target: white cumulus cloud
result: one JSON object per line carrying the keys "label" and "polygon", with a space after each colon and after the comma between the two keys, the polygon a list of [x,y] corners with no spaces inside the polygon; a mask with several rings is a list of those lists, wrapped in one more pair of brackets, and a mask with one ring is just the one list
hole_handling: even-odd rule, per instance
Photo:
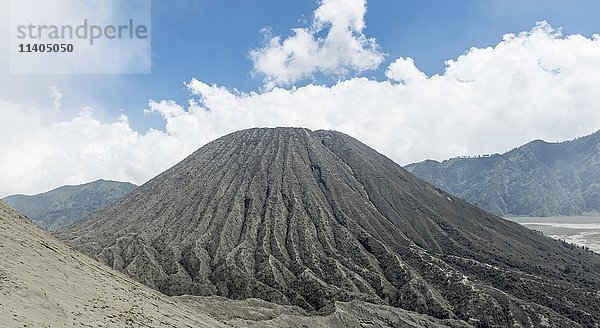
{"label": "white cumulus cloud", "polygon": [[48,88],[48,93],[51,98],[53,101],[53,107],[55,111],[59,110],[62,104],[62,100],[63,94],[61,90],[57,87],[53,86]]}
{"label": "white cumulus cloud", "polygon": [[406,84],[416,80],[424,80],[428,77],[423,73],[416,67],[413,59],[409,57],[410,58],[400,58],[391,63],[386,71],[386,76],[388,79]]}
{"label": "white cumulus cloud", "polygon": [[69,120],[61,121],[52,121],[52,112],[34,108],[29,108],[10,102],[0,101],[0,110],[3,118],[0,122],[2,141],[0,156],[0,197],[15,193],[36,193],[48,190],[61,185],[87,182],[102,178],[136,182],[140,183],[157,174],[191,152],[194,148],[186,148],[184,142],[161,131],[151,130],[141,134],[131,129],[126,116],[122,115],[113,122],[102,122],[95,118],[90,108],[84,108]]}
{"label": "white cumulus cloud", "polygon": [[347,79],[330,86],[312,85],[285,88],[277,87],[265,91],[245,93],[194,79],[187,85],[193,96],[187,104],[166,100],[149,102],[146,115],[160,115],[166,122],[165,131],[151,130],[142,133],[132,130],[125,115],[110,122],[102,122],[93,117],[93,111],[85,110],[69,120],[53,120],[52,112],[28,108],[9,102],[0,102],[2,143],[0,155],[0,196],[16,192],[38,192],[66,183],[80,183],[99,178],[109,178],[142,183],[171,166],[202,145],[229,132],[250,127],[298,126],[314,129],[334,129],[350,134],[401,164],[432,158],[441,159],[456,156],[505,151],[537,138],[553,141],[564,140],[591,133],[600,128],[600,36],[563,35],[543,21],[530,31],[507,35],[494,47],[471,49],[456,59],[448,60],[444,74],[428,76],[421,72],[410,58],[399,58],[386,69],[387,80],[379,81],[360,77]]}
{"label": "white cumulus cloud", "polygon": [[263,48],[255,49],[250,52],[250,57],[254,64],[254,71],[265,76],[268,87],[279,85],[288,85],[317,73],[333,74],[340,77],[351,71],[358,72],[377,68],[384,59],[384,54],[379,51],[375,38],[366,38],[363,32],[365,26],[366,0],[322,0],[314,13],[314,18],[311,26],[292,29],[293,35],[284,39],[280,36],[271,37]]}
{"label": "white cumulus cloud", "polygon": [[244,93],[194,80],[187,85],[198,98],[198,103],[192,101],[187,110],[178,111],[179,115],[165,118],[174,129],[186,130],[189,125],[200,127],[203,135],[215,137],[236,130],[256,126],[300,126],[316,129],[334,129],[349,133],[403,164],[428,158],[442,159],[454,156],[504,151],[534,139],[563,140],[600,130],[600,105],[596,91],[600,86],[600,37],[589,38],[579,35],[564,36],[545,22],[540,22],[532,30],[515,35],[508,34],[494,47],[471,49],[456,59],[448,61],[445,73],[429,77],[418,69],[411,58],[400,58],[390,64],[386,71],[387,81],[376,81],[365,78],[354,78],[339,82],[332,86],[309,85],[296,88],[277,88],[259,93]]}

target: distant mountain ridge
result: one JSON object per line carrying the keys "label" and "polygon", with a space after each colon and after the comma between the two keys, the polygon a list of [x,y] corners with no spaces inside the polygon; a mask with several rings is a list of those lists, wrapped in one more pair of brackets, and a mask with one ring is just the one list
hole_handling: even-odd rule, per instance
{"label": "distant mountain ridge", "polygon": [[454,158],[440,162],[429,160],[405,166],[407,170],[430,183],[494,213],[500,215],[529,216],[576,215],[588,212],[600,212],[600,131],[593,134],[568,141],[557,143],[550,143],[540,140],[533,141],[505,153],[465,158]]}
{"label": "distant mountain ridge", "polygon": [[60,187],[47,192],[35,195],[14,195],[6,197],[3,200],[12,207],[24,214],[31,220],[47,230],[54,230],[59,229],[79,220],[100,208],[104,207],[119,199],[138,186],[127,182],[110,181],[101,179],[89,183],[78,185],[69,185]]}

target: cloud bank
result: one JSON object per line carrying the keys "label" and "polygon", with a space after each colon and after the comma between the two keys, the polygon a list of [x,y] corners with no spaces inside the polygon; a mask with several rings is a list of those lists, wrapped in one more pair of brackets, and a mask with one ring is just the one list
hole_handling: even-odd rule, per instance
{"label": "cloud bank", "polygon": [[250,127],[299,126],[315,129],[335,129],[352,135],[401,164],[432,158],[441,159],[456,156],[504,151],[539,137],[551,141],[564,140],[594,132],[600,127],[600,36],[563,35],[542,21],[530,31],[514,34],[508,34],[494,47],[471,49],[456,59],[448,60],[444,74],[428,77],[417,68],[411,58],[399,58],[387,67],[385,81],[378,81],[365,78],[351,78],[329,86],[313,85],[285,88],[276,87],[267,91],[243,93],[195,79],[187,84],[193,97],[186,105],[167,100],[149,102],[146,115],[160,115],[166,122],[166,131],[150,130],[142,134],[133,130],[124,115],[112,122],[99,122],[88,109],[69,120],[53,122],[46,111],[31,109],[9,102],[0,103],[3,119],[0,123],[3,139],[0,161],[0,195],[18,192],[38,192],[66,183],[78,183],[100,178],[109,178],[142,183],[180,160],[205,143],[229,132]]}
{"label": "cloud bank", "polygon": [[272,37],[263,48],[252,50],[249,55],[254,64],[254,71],[265,76],[268,87],[287,85],[312,76],[317,73],[333,74],[339,76],[343,76],[350,72],[360,72],[377,68],[384,59],[384,54],[378,51],[378,46],[374,38],[367,38],[363,32],[365,25],[364,17],[366,13],[366,0],[322,0],[314,13],[314,18],[311,27],[293,29],[293,35],[283,40],[281,36]]}

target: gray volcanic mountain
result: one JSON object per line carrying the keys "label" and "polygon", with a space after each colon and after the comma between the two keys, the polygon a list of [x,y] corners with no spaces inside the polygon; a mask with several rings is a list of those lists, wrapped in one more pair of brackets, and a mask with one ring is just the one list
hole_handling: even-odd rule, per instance
{"label": "gray volcanic mountain", "polygon": [[461,320],[480,327],[516,326],[595,327],[600,321],[600,255],[547,237],[519,225],[492,215],[420,180],[389,159],[351,137],[337,132],[287,128],[243,130],[215,140],[115,203],[55,234],[73,247],[140,281],[169,295],[219,295],[234,299],[255,297],[281,304],[297,305],[310,312],[323,314],[335,311],[335,301],[359,300],[414,311],[435,317]]}
{"label": "gray volcanic mountain", "polygon": [[550,216],[555,215],[577,215],[587,212],[600,212],[600,131],[591,135],[562,143],[549,143],[537,140],[503,154],[497,154],[472,158],[454,158],[440,162],[429,160],[405,166],[407,170],[440,188],[445,190],[494,213],[500,215]]}
{"label": "gray volcanic mountain", "polygon": [[104,207],[119,199],[134,189],[136,185],[126,182],[98,180],[87,184],[63,186],[44,193],[33,195],[14,195],[6,197],[3,200],[9,205],[24,214],[30,219],[42,227],[47,230],[57,230],[83,218],[100,208]]}

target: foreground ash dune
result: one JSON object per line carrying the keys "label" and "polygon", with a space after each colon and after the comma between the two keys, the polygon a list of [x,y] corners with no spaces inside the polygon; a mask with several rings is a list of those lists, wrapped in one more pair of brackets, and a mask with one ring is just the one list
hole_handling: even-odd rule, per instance
{"label": "foreground ash dune", "polygon": [[0,200],[0,327],[178,327],[230,327],[193,308],[178,303],[174,300],[134,281],[127,277],[71,249],[42,230]]}
{"label": "foreground ash dune", "polygon": [[310,313],[326,314],[335,311],[335,302],[356,300],[414,311],[441,319],[458,319],[477,326],[513,326],[594,327],[600,320],[600,255],[543,236],[514,223],[503,220],[423,182],[387,158],[354,139],[338,132],[286,128],[245,130],[228,135],[208,144],[178,164],[137,189],[116,203],[57,233],[66,243],[149,286],[169,295],[218,295],[234,299],[257,298],[285,305],[295,305]]}
{"label": "foreground ash dune", "polygon": [[195,308],[202,312],[209,313],[216,318],[237,328],[306,328],[310,327],[329,328],[454,328],[468,328],[473,326],[461,321],[448,319],[442,320],[433,318],[429,316],[407,311],[389,306],[366,303],[361,301],[341,302],[335,302],[335,312],[327,315],[311,315],[299,307],[281,305],[254,298],[242,300],[233,300],[221,297],[177,296],[175,299],[179,302]]}

